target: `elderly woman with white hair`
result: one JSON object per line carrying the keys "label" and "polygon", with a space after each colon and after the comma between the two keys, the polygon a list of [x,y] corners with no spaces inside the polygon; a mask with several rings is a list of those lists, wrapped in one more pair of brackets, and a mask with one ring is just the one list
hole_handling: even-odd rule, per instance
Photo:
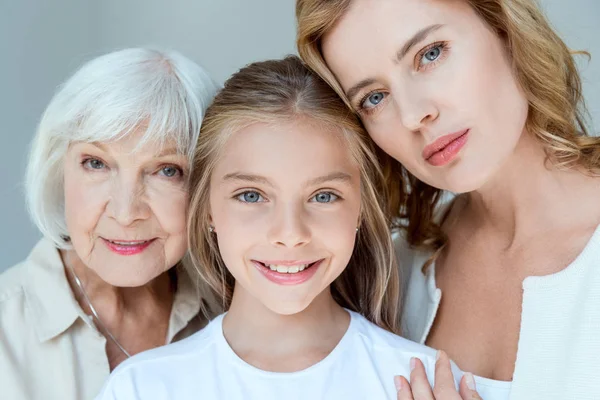
{"label": "elderly woman with white hair", "polygon": [[196,143],[204,112],[218,88],[204,70],[178,53],[143,49],[127,49],[102,56],[87,63],[62,86],[45,111],[32,145],[26,180],[26,190],[30,214],[44,236],[26,260],[0,275],[0,390],[2,399],[89,399],[95,396],[112,370],[130,355],[184,338],[202,328],[216,310],[209,294],[189,270],[187,258],[187,215],[188,195],[187,178],[190,173],[190,158]]}

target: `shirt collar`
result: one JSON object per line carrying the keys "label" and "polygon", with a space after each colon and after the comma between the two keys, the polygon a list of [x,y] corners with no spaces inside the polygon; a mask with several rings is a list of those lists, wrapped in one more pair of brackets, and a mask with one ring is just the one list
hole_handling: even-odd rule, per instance
{"label": "shirt collar", "polygon": [[[85,315],[74,296],[67,278],[63,262],[59,251],[50,239],[42,239],[34,248],[28,258],[29,271],[27,275],[29,279],[25,286],[26,301],[32,314],[32,321],[38,339],[42,342],[52,339],[69,329],[79,317],[87,321]],[[193,281],[189,272],[183,266],[177,266],[177,288],[170,318],[167,339],[167,343],[171,342],[176,335],[200,312],[202,299],[198,284]]]}
{"label": "shirt collar", "polygon": [[74,297],[67,279],[63,263],[59,251],[50,239],[42,239],[34,248],[28,258],[28,280],[25,286],[26,301],[32,314],[32,322],[38,338],[42,342],[52,339],[69,328],[83,312]]}

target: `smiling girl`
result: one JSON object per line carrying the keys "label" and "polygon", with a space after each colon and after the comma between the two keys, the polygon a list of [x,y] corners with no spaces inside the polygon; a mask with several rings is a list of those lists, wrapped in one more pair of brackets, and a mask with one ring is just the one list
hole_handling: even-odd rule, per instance
{"label": "smiling girl", "polygon": [[202,279],[209,283],[228,311],[187,341],[133,358],[114,373],[100,399],[128,398],[227,399],[395,399],[397,391],[389,377],[409,374],[410,357],[421,357],[433,377],[436,352],[398,336],[399,281],[387,222],[381,209],[385,194],[375,157],[357,120],[328,86],[304,67],[297,57],[289,57],[283,60],[254,63],[232,76],[206,113],[195,157],[189,223],[191,251]]}

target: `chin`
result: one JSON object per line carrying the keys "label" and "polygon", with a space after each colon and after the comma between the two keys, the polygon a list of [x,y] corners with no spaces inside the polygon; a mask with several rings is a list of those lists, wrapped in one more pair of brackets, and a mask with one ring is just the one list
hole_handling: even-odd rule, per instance
{"label": "chin", "polygon": [[141,273],[135,269],[129,268],[118,268],[118,267],[110,271],[102,271],[96,270],[97,274],[106,282],[115,287],[142,287],[149,283],[154,279],[161,275]]}
{"label": "chin", "polygon": [[283,301],[275,299],[267,303],[268,302],[264,302],[264,305],[273,312],[280,315],[289,316],[297,314],[307,309],[310,304],[311,304],[312,300],[308,301]]}
{"label": "chin", "polygon": [[459,163],[442,172],[438,171],[436,176],[429,176],[429,179],[423,181],[433,187],[457,194],[461,194],[476,191],[482,188],[490,178],[490,168],[480,165],[469,165],[462,160],[464,163]]}

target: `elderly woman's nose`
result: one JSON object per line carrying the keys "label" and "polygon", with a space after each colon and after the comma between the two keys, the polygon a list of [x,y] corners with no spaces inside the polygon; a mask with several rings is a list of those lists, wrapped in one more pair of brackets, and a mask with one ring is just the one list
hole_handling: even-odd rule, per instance
{"label": "elderly woman's nose", "polygon": [[146,188],[142,178],[122,177],[120,178],[115,178],[111,184],[110,195],[108,206],[108,210],[111,216],[121,225],[128,226],[139,220],[143,220],[148,218],[150,214],[150,209],[146,199]]}

